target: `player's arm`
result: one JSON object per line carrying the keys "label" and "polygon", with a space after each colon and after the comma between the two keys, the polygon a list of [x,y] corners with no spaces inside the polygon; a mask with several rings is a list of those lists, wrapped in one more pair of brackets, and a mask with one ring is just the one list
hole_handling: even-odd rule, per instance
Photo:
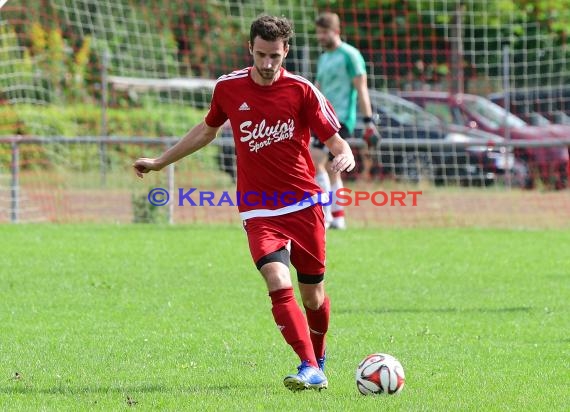
{"label": "player's arm", "polygon": [[171,164],[197,151],[211,142],[215,137],[220,127],[210,127],[203,121],[190,129],[183,138],[157,158],[140,158],[135,161],[133,165],[136,175],[142,178],[144,173],[152,171],[158,171]]}
{"label": "player's arm", "polygon": [[363,136],[369,145],[378,141],[380,137],[380,135],[373,120],[373,114],[367,82],[366,67],[365,62],[360,52],[354,50],[353,52],[349,53],[348,66],[347,68],[352,77],[352,84],[357,92],[359,109],[365,124]]}
{"label": "player's arm", "polygon": [[370,98],[367,83],[367,78],[366,74],[362,74],[353,78],[353,85],[357,91],[359,108],[365,124],[364,137],[365,139],[369,139],[373,136],[380,137],[378,130],[373,120],[373,116]]}
{"label": "player's arm", "polygon": [[351,149],[347,142],[343,139],[342,139],[338,133],[335,133],[331,138],[327,139],[324,143],[332,154],[335,156],[332,162],[331,166],[332,170],[336,172],[340,172],[344,171],[349,172],[353,170],[355,166],[355,160]]}
{"label": "player's arm", "polygon": [[367,82],[367,78],[366,74],[362,74],[353,78],[352,82],[354,87],[357,91],[358,95],[358,103],[360,112],[364,118],[372,118],[372,112],[371,103],[368,90]]}

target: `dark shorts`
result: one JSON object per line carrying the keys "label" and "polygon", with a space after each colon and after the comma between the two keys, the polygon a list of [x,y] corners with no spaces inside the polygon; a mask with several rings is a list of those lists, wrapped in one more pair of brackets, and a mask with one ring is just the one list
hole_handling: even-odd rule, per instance
{"label": "dark shorts", "polygon": [[290,261],[297,271],[298,280],[302,283],[318,283],[323,280],[325,269],[325,225],[322,205],[318,204],[298,211],[275,217],[254,217],[243,222],[248,239],[250,251],[254,262],[259,270],[265,263],[276,262],[289,263],[283,262],[284,258]]}
{"label": "dark shorts", "polygon": [[[346,126],[342,123],[341,122],[341,127],[338,132],[339,135],[344,139],[350,138],[354,136],[349,132],[349,131]],[[325,148],[325,144],[321,142],[318,138],[314,137],[313,136],[312,143],[312,147],[320,149],[324,149]]]}

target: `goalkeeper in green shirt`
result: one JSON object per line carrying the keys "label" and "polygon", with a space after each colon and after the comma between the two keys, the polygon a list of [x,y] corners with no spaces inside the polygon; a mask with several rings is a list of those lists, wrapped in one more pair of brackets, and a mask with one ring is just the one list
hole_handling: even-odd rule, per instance
{"label": "goalkeeper in green shirt", "polygon": [[[352,138],[357,121],[357,102],[365,127],[364,136],[368,138],[372,136],[379,138],[379,133],[373,121],[372,111],[368,89],[365,62],[360,52],[354,47],[342,41],[340,37],[340,20],[338,14],[326,12],[319,15],[316,21],[316,31],[318,42],[325,50],[318,60],[315,83],[330,102],[334,108],[342,127],[338,132],[342,138]],[[330,228],[345,229],[346,225],[343,207],[337,204],[336,190],[343,187],[341,174],[333,171],[327,167],[329,156],[326,152],[324,145],[314,138],[312,148],[312,154],[316,169],[316,181],[324,191],[333,193],[331,206],[325,207],[325,217]]]}

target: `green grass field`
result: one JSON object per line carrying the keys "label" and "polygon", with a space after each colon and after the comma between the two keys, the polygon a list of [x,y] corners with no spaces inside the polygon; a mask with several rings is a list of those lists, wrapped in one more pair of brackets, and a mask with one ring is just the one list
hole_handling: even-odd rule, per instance
{"label": "green grass field", "polygon": [[[0,410],[235,410],[316,411],[389,410],[556,411],[570,408],[570,232],[457,229],[387,230],[362,229],[328,233],[328,289],[332,302],[327,368],[330,387],[327,391],[292,393],[283,388],[282,377],[294,371],[298,361],[274,326],[264,285],[252,264],[242,228],[221,226],[0,225]],[[407,383],[400,397],[365,397],[358,394],[354,382],[355,367],[366,354],[379,351],[396,355],[405,367]]]}

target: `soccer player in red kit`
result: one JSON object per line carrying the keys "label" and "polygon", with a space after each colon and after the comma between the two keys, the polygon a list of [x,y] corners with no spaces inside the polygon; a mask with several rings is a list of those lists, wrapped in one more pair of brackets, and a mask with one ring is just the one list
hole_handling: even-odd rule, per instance
{"label": "soccer player in red kit", "polygon": [[[133,165],[139,178],[151,170],[157,171],[205,146],[214,139],[219,128],[229,119],[233,132],[237,157],[237,190],[244,197],[238,204],[253,260],[264,279],[271,299],[273,317],[285,340],[299,356],[301,363],[297,373],[285,377],[284,383],[287,388],[294,390],[327,388],[328,384],[324,371],[325,353],[325,338],[329,322],[329,300],[324,288],[325,258],[325,225],[322,207],[319,203],[322,194],[313,177],[315,172],[309,151],[311,129],[335,156],[331,167],[338,171],[351,171],[355,164],[350,147],[337,133],[340,125],[331,106],[321,93],[306,79],[288,72],[281,66],[289,50],[289,41],[293,34],[291,23],[285,18],[262,15],[251,24],[249,47],[254,62],[253,66],[220,77],[216,83],[209,111],[204,121],[194,127],[175,145],[157,158],[139,158]],[[299,291],[306,314],[306,319],[295,298],[289,268],[290,263],[296,268]]]}

